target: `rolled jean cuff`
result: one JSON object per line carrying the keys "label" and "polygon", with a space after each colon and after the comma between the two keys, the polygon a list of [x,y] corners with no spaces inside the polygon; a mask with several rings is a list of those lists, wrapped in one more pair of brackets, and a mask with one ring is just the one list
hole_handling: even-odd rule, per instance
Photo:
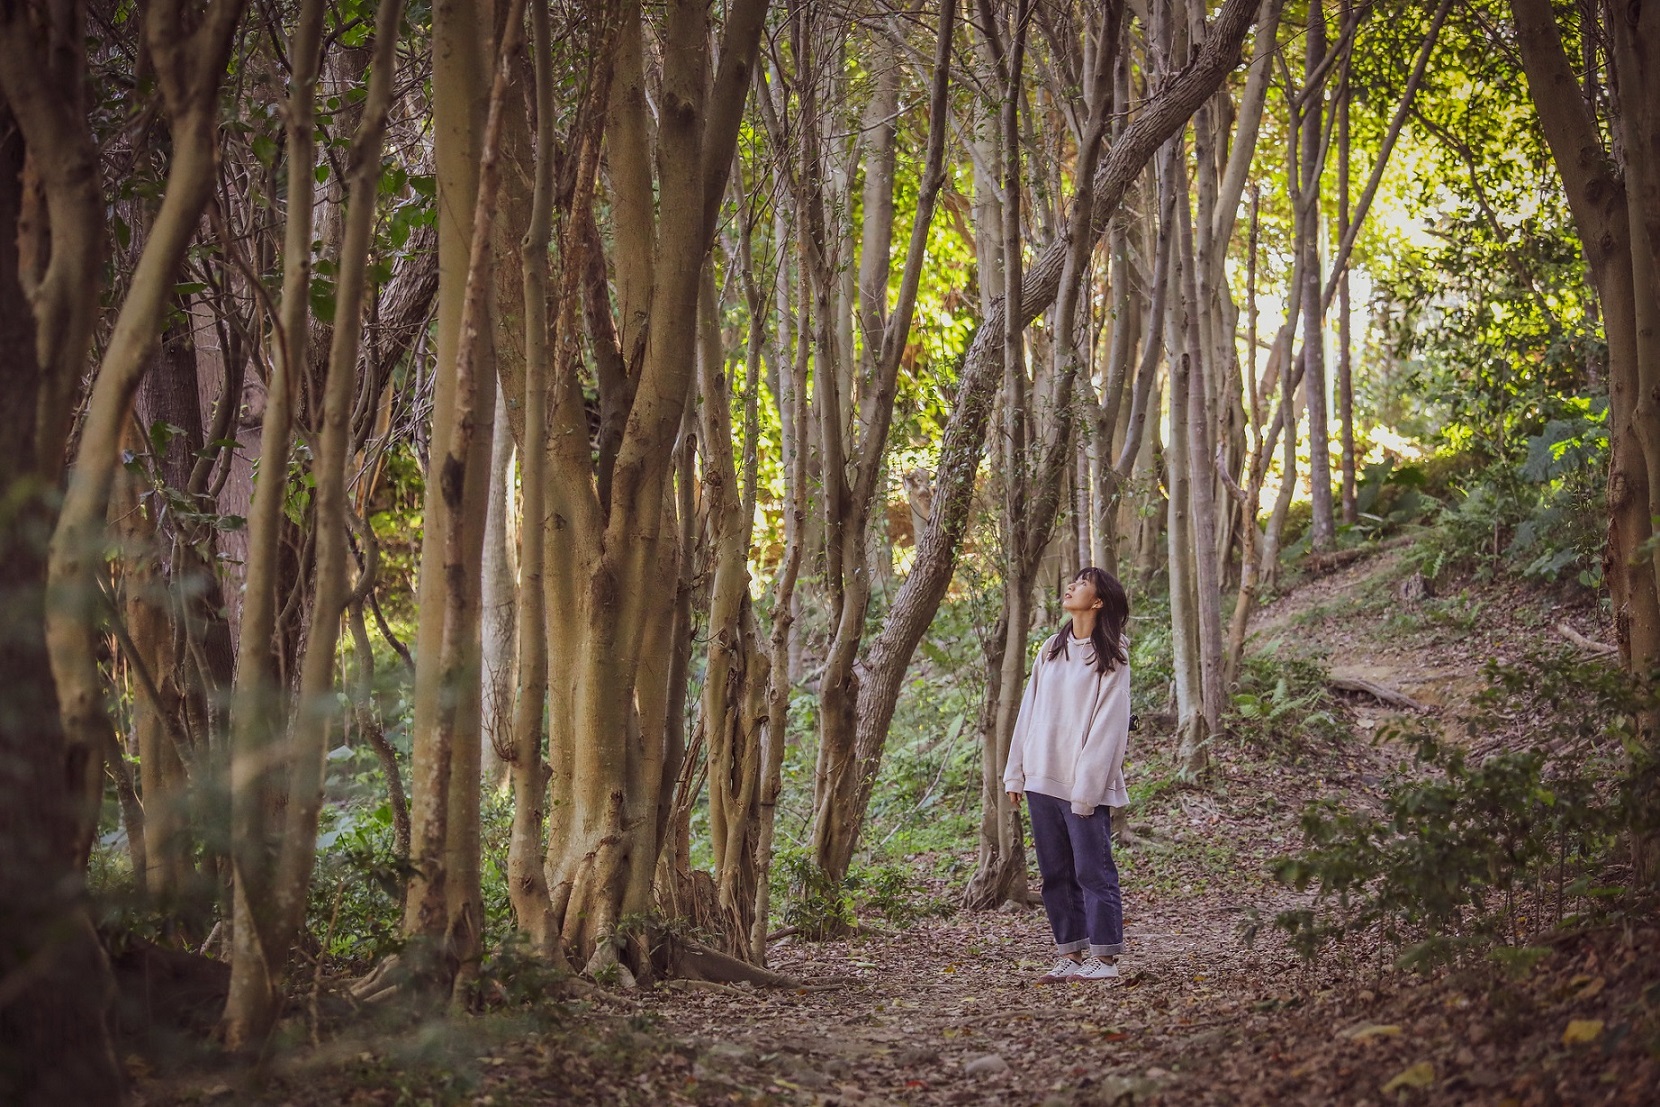
{"label": "rolled jean cuff", "polygon": [[1085,939],[1067,943],[1056,943],[1057,952],[1064,955],[1074,953],[1081,952],[1090,947],[1090,943]]}
{"label": "rolled jean cuff", "polygon": [[1102,944],[1088,943],[1088,949],[1090,954],[1097,957],[1117,956],[1124,951],[1124,943],[1110,944]]}

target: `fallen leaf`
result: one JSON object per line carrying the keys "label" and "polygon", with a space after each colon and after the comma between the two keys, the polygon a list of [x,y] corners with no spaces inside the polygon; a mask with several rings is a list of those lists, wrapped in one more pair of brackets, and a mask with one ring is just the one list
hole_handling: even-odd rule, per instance
{"label": "fallen leaf", "polygon": [[1599,994],[1606,985],[1606,979],[1600,976],[1587,980],[1579,986],[1575,994],[1575,998],[1582,1001],[1590,999]]}
{"label": "fallen leaf", "polygon": [[1374,1040],[1378,1038],[1399,1036],[1402,1032],[1401,1027],[1393,1024],[1365,1024],[1342,1032],[1340,1036],[1352,1041],[1363,1042]]}
{"label": "fallen leaf", "polygon": [[1403,1088],[1428,1088],[1435,1083],[1435,1072],[1433,1064],[1428,1061],[1420,1061],[1399,1073],[1384,1085],[1382,1091],[1386,1094],[1391,1094]]}
{"label": "fallen leaf", "polygon": [[1597,1039],[1603,1031],[1604,1021],[1600,1019],[1576,1019],[1570,1021],[1563,1033],[1561,1041],[1565,1045],[1571,1045],[1588,1043]]}

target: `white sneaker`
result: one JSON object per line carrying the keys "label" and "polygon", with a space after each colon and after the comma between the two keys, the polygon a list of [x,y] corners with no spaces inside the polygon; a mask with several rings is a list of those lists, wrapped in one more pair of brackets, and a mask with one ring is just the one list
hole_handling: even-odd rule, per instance
{"label": "white sneaker", "polygon": [[1096,981],[1113,979],[1119,977],[1119,969],[1115,962],[1106,961],[1099,957],[1091,955],[1086,957],[1076,966],[1066,979],[1073,981]]}
{"label": "white sneaker", "polygon": [[1039,979],[1036,983],[1043,984],[1065,982],[1073,977],[1080,969],[1080,963],[1067,956],[1061,956],[1048,973]]}

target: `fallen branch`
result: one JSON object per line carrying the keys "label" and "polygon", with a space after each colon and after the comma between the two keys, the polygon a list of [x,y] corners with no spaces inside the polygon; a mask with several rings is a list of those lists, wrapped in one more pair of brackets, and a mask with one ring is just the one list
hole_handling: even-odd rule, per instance
{"label": "fallen branch", "polygon": [[1307,556],[1302,563],[1303,567],[1312,572],[1327,572],[1363,559],[1369,556],[1411,544],[1414,538],[1402,535],[1378,544],[1367,544],[1349,548],[1319,553],[1313,553]]}
{"label": "fallen branch", "polygon": [[1556,625],[1556,630],[1577,647],[1593,656],[1601,656],[1610,655],[1618,652],[1617,646],[1599,642],[1582,635],[1565,622],[1561,622]]}
{"label": "fallen branch", "polygon": [[1399,691],[1363,678],[1353,677],[1332,677],[1329,682],[1334,689],[1365,694],[1389,705],[1415,711],[1428,711],[1429,706]]}

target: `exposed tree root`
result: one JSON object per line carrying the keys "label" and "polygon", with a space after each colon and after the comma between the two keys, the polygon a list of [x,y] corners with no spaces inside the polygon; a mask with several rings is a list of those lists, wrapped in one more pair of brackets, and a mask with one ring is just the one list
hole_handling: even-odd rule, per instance
{"label": "exposed tree root", "polygon": [[104,936],[118,993],[115,1011],[117,1030],[125,1037],[142,1038],[163,1027],[202,1035],[211,1034],[218,1023],[229,990],[230,964],[198,954],[168,948],[131,935],[122,935],[118,941],[108,934]]}
{"label": "exposed tree root", "polygon": [[662,977],[685,982],[720,984],[748,984],[759,987],[798,989],[806,986],[800,981],[742,960],[685,937],[665,933],[654,947],[658,969]]}

